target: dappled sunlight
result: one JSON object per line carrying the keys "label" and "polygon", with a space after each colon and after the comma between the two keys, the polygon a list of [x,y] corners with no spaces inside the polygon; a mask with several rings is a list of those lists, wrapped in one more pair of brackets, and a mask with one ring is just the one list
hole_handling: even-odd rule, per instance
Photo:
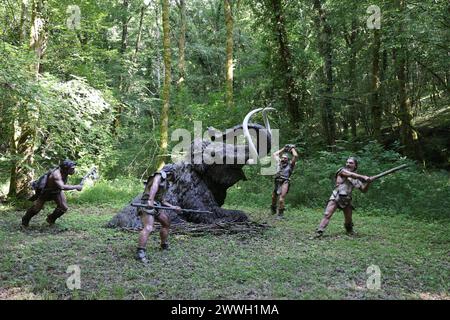
{"label": "dappled sunlight", "polygon": [[436,293],[422,292],[418,292],[420,293],[415,293],[423,300],[450,300],[450,296],[449,293]]}
{"label": "dappled sunlight", "polygon": [[0,288],[0,300],[40,300],[44,299],[43,297],[32,292],[31,292],[29,288],[25,287],[13,287],[9,288]]}

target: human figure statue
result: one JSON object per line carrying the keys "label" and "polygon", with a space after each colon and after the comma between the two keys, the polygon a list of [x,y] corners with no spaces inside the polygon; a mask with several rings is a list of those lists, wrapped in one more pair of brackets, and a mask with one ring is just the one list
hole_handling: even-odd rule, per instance
{"label": "human figure statue", "polygon": [[[271,210],[272,214],[277,214],[277,200],[278,202],[278,217],[281,218],[283,217],[285,209],[285,198],[289,190],[290,180],[290,176],[291,176],[298,158],[298,154],[296,150],[294,145],[288,144],[281,149],[273,153],[273,158],[274,157],[277,163],[277,171],[274,178],[274,189],[272,193],[272,199]],[[292,154],[292,158],[293,159],[289,160],[289,154]]]}

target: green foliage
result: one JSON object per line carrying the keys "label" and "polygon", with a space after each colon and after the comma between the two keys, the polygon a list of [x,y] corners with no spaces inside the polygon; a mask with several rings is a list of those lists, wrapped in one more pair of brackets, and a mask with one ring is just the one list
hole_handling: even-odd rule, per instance
{"label": "green foliage", "polygon": [[[105,100],[104,96],[100,91],[90,88],[81,78],[62,83],[46,76],[41,83],[50,91],[47,103],[43,104],[40,112],[41,126],[39,130],[39,142],[36,153],[45,159],[57,159],[65,156],[76,159],[82,159],[86,163],[90,162],[99,164],[104,162],[105,156],[111,146],[111,127],[113,116],[111,104]],[[61,121],[62,116],[70,121]]]}
{"label": "green foliage", "polygon": [[86,205],[87,204],[94,204],[116,206],[124,205],[130,201],[143,190],[142,182],[136,179],[125,179],[106,180],[101,180],[97,182],[92,186],[85,186],[81,192],[72,192],[68,197],[69,201],[78,204]]}
{"label": "green foliage", "polygon": [[[178,80],[178,51],[176,47],[180,28],[178,6],[171,6],[171,37],[173,49],[173,84],[171,94],[170,130],[185,128],[193,132],[193,121],[202,121],[204,130],[210,126],[223,130],[240,123],[249,110],[270,104],[278,110],[272,116],[272,128],[281,128],[281,143],[296,143],[303,152],[288,199],[290,205],[322,206],[332,187],[331,177],[348,153],[360,154],[362,162],[361,172],[377,172],[408,160],[388,151],[363,149],[364,143],[372,138],[369,83],[372,61],[372,45],[373,33],[366,25],[370,1],[322,1],[332,32],[333,68],[333,110],[336,115],[338,153],[321,152],[330,148],[324,143],[320,109],[323,59],[319,49],[321,33],[316,24],[317,12],[309,2],[283,1],[284,26],[292,57],[292,71],[296,86],[302,94],[300,108],[305,117],[296,124],[288,117],[284,83],[281,76],[286,72],[280,65],[279,36],[273,23],[275,19],[268,0],[233,1],[234,27],[234,110],[228,110],[224,104],[225,62],[225,26],[222,1],[194,0],[187,2],[186,77],[182,87],[174,86]],[[145,11],[140,45],[134,58],[142,1],[132,0],[127,12],[121,2],[99,1],[78,1],[81,12],[81,30],[67,29],[67,6],[74,4],[69,0],[50,0],[47,9],[49,39],[42,64],[44,73],[37,82],[30,67],[34,62],[34,54],[27,45],[29,34],[19,43],[18,30],[21,11],[20,2],[10,2],[0,9],[0,20],[5,22],[0,28],[0,162],[2,186],[6,189],[10,161],[15,157],[9,153],[13,121],[32,109],[38,111],[35,162],[38,175],[64,156],[79,159],[81,172],[94,164],[100,167],[103,179],[112,180],[122,176],[140,178],[154,170],[158,159],[160,103],[160,91],[163,78],[161,12],[158,2],[151,2]],[[398,123],[398,92],[394,52],[402,47],[408,49],[408,85],[415,120],[421,119],[425,112],[443,119],[436,113],[448,105],[448,82],[445,73],[448,68],[446,44],[449,36],[445,20],[448,7],[446,3],[429,0],[410,4],[401,12],[387,0],[376,3],[382,10],[381,49],[383,69],[382,87],[383,103],[383,125],[388,137],[395,134]],[[445,173],[425,173],[416,166],[375,183],[368,194],[355,196],[355,203],[380,208],[390,206],[414,212],[428,208],[444,195],[447,189]],[[255,203],[266,204],[271,195],[263,199],[257,196],[272,190],[272,177],[258,176],[258,168],[245,168],[251,180],[241,184],[235,190],[250,190],[249,195]],[[441,155],[436,161],[440,167],[448,166],[448,150],[445,132],[448,125],[444,122],[441,131],[424,150],[438,151]],[[348,129],[350,101],[356,101],[357,137],[351,137]],[[351,30],[356,31],[354,46],[356,53],[354,79],[349,79],[351,48],[348,42]],[[423,198],[413,196],[429,190],[416,185],[415,173],[432,188],[443,191],[426,193]],[[121,52],[123,17],[128,17],[127,50]],[[240,193],[232,190],[229,197],[232,203],[239,202]],[[401,147],[387,141],[384,148],[402,152]],[[400,204],[411,197],[416,205],[405,206]],[[433,127],[436,122],[423,124],[417,121],[417,125]],[[402,201],[394,201],[395,195],[402,197]],[[112,126],[113,120],[118,120],[117,128]],[[404,32],[397,32],[403,22]],[[296,189],[295,185],[309,186]],[[171,142],[169,149],[178,142]]]}
{"label": "green foliage", "polygon": [[[35,142],[35,157],[37,161],[38,172],[44,172],[51,166],[56,164],[63,158],[81,159],[81,164],[102,164],[112,145],[111,127],[113,119],[112,104],[117,103],[108,91],[104,93],[90,87],[83,79],[77,78],[63,83],[49,74],[44,74],[37,80],[33,79],[29,67],[32,61],[31,55],[3,42],[4,49],[0,57],[0,82],[4,84],[0,88],[0,93],[3,98],[0,106],[2,130],[0,134],[3,141],[9,142],[8,136],[12,134],[11,130],[14,119],[20,119],[22,112],[32,112],[36,131]],[[8,144],[6,143],[0,149],[1,156],[0,161],[11,161],[14,155],[8,153]]]}

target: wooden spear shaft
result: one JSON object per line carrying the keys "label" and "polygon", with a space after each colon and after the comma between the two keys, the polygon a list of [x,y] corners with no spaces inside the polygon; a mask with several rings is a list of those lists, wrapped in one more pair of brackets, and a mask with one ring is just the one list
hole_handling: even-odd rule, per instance
{"label": "wooden spear shaft", "polygon": [[399,166],[383,172],[379,174],[372,177],[372,181],[380,178],[384,176],[392,173],[407,167],[409,165],[404,164]]}

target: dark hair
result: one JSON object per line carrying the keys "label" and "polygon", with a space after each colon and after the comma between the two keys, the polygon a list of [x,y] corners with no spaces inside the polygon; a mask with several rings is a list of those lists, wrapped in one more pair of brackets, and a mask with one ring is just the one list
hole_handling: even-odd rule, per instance
{"label": "dark hair", "polygon": [[351,156],[346,160],[350,160],[350,159],[354,161],[355,165],[355,171],[357,170],[358,166],[358,160],[355,158],[357,157]]}
{"label": "dark hair", "polygon": [[62,161],[61,161],[59,165],[62,168],[67,169],[75,167],[77,164],[77,163],[71,160],[67,159],[66,159]]}

